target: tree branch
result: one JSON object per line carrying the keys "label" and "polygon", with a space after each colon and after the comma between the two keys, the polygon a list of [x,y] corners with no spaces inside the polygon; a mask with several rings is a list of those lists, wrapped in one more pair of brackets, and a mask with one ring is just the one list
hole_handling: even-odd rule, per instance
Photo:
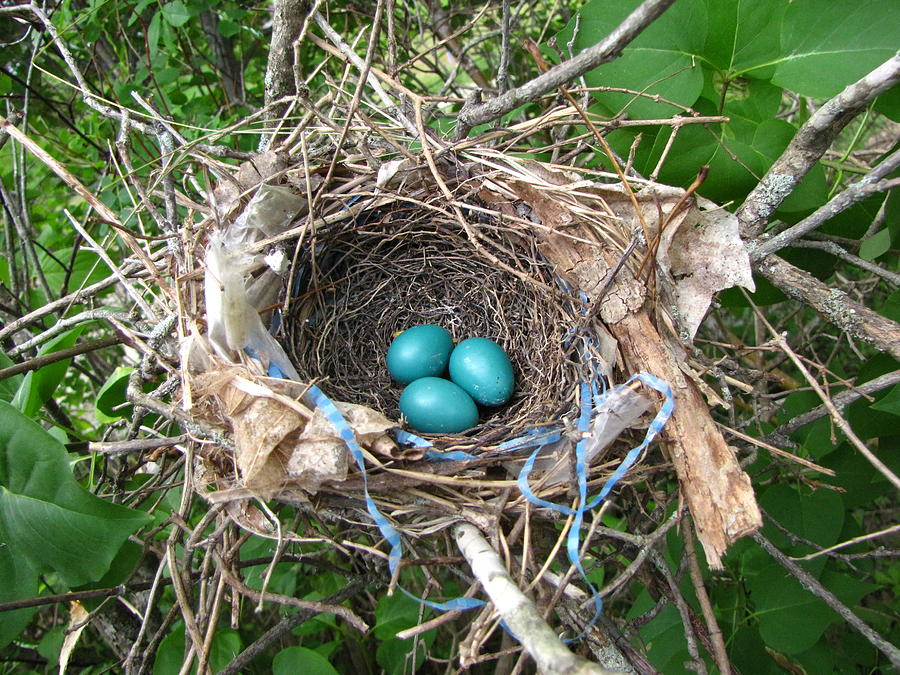
{"label": "tree branch", "polygon": [[294,54],[293,43],[299,36],[308,4],[305,0],[277,0],[273,3],[272,34],[264,83],[265,89],[265,105],[268,110],[266,117],[271,123],[278,123],[283,117],[290,104],[286,103],[275,105],[277,101],[296,94],[295,86],[293,58]]}
{"label": "tree branch", "polygon": [[675,0],[646,0],[603,40],[584,50],[573,58],[560,64],[522,85],[481,104],[466,103],[459,114],[455,135],[457,140],[463,138],[472,127],[498,118],[525,103],[530,102],[593,69],[618,57],[624,48],[669,7]]}
{"label": "tree branch", "polygon": [[[900,383],[900,370],[896,370],[841,392],[832,397],[831,401],[834,408],[840,410],[862,397],[868,394],[877,392]],[[822,404],[809,411],[793,418],[764,437],[762,441],[773,444],[781,445],[788,441],[788,436],[798,429],[830,414],[829,406]]]}
{"label": "tree branch", "polygon": [[771,255],[755,267],[756,271],[791,298],[809,306],[824,318],[855,338],[865,341],[880,351],[890,354],[896,359],[900,359],[900,325],[850,298],[845,292],[837,288],[831,288],[808,273],[792,265],[778,256]]}
{"label": "tree branch", "polygon": [[779,159],[773,164],[736,213],[741,226],[742,235],[746,238],[753,238],[763,232],[772,215],[788,195],[792,193],[802,179],[822,156],[843,128],[876,97],[900,82],[900,55],[895,55],[858,81],[848,86],[839,94],[822,105],[798,131]]}
{"label": "tree branch", "polygon": [[500,557],[476,528],[468,523],[458,523],[452,531],[458,546],[510,631],[535,661],[539,672],[549,675],[612,675],[610,671],[573,654],[544,620],[535,604],[521,592],[509,575]]}
{"label": "tree branch", "polygon": [[861,179],[848,187],[808,217],[768,240],[751,242],[748,246],[751,261],[756,262],[788,245],[802,236],[816,229],[827,221],[868,196],[896,187],[894,182],[881,180],[900,166],[900,149],[885,159]]}
{"label": "tree branch", "polygon": [[900,667],[900,650],[885,639],[857,616],[832,593],[822,586],[820,582],[780,551],[767,539],[757,531],[751,535],[755,542],[783,567],[808,591],[822,600],[851,626],[861,633],[868,641],[887,657],[895,668]]}

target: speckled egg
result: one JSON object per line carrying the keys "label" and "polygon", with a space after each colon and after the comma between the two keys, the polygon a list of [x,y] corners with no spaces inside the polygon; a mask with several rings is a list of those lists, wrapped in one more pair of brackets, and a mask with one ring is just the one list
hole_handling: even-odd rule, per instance
{"label": "speckled egg", "polygon": [[486,338],[475,337],[461,341],[450,355],[449,372],[451,380],[458,385],[478,403],[487,406],[498,406],[509,400],[514,390],[514,375],[512,365],[505,351],[496,343]]}
{"label": "speckled egg", "polygon": [[441,326],[430,324],[424,324],[411,327],[396,337],[389,347],[386,358],[388,370],[393,379],[402,384],[406,384],[423,377],[441,375],[446,370],[450,354],[453,348],[453,340],[451,334]]}
{"label": "speckled egg", "polygon": [[426,433],[458,433],[475,426],[478,421],[478,410],[472,398],[462,389],[451,381],[435,377],[422,377],[409,384],[400,395],[399,407],[412,429]]}

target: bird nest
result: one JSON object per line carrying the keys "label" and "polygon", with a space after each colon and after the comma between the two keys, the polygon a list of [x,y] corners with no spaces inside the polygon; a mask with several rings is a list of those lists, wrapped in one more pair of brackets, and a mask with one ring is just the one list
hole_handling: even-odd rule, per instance
{"label": "bird nest", "polygon": [[533,237],[522,228],[485,216],[470,225],[492,244],[490,251],[474,244],[463,228],[433,203],[399,205],[369,212],[321,232],[303,248],[297,260],[298,282],[284,320],[285,347],[303,381],[321,380],[320,387],[335,399],[366,405],[395,420],[401,420],[397,402],[402,388],[388,376],[384,357],[395,333],[417,324],[430,323],[445,326],[457,342],[471,336],[487,337],[499,343],[511,358],[516,376],[516,393],[505,406],[485,410],[480,424],[460,437],[431,437],[437,448],[455,445],[490,446],[519,435],[535,426],[564,419],[575,409],[573,394],[581,377],[568,337],[584,305],[561,291],[553,268],[537,250]]}

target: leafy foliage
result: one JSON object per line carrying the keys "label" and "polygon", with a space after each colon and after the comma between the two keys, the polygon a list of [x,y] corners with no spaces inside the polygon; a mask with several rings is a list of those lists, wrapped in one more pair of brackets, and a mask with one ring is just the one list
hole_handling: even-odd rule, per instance
{"label": "leafy foliage", "polygon": [[[831,0],[679,0],[615,59],[585,75],[592,113],[608,119],[653,120],[698,114],[728,118],[719,124],[621,126],[606,137],[639,174],[688,187],[704,164],[710,171],[698,193],[730,208],[740,205],[818,105],[895,53],[900,20],[892,0],[857,0],[836,12]],[[119,347],[63,360],[0,381],[0,604],[64,592],[146,582],[171,554],[186,562],[185,578],[211,564],[178,528],[196,529],[198,539],[222,535],[206,506],[182,497],[191,470],[178,455],[104,456],[87,451],[87,442],[181,433],[160,416],[134,410],[126,394],[133,372],[145,376],[145,391],[154,390],[170,374]],[[224,0],[63,0],[51,19],[98,98],[146,122],[154,109],[189,144],[231,130],[216,142],[237,157],[256,148],[260,134],[257,112],[265,97],[266,46],[271,30],[269,8]],[[60,321],[97,309],[131,308],[133,300],[114,282],[84,297],[74,292],[109,278],[107,260],[72,235],[69,217],[79,219],[118,267],[132,255],[110,224],[95,219],[49,169],[8,141],[1,164],[6,254],[0,262],[3,326],[66,295],[70,301],[5,339],[0,369],[71,347],[108,330],[93,318],[20,351],[16,347]],[[121,138],[119,125],[87,105],[61,55],[44,33],[23,26],[2,28],[6,62],[0,69],[0,93],[10,110],[28,108],[23,128],[146,242],[164,234],[150,217],[135,184],[157,186],[163,171],[177,176],[187,196],[201,203],[214,161],[196,173],[150,136]],[[756,294],[724,293],[699,342],[709,361],[737,364],[728,377],[755,377],[753,393],[736,401],[730,424],[760,439],[821,404],[794,368],[763,345],[753,307],[767,305],[767,315],[813,363],[832,397],[897,370],[895,359],[849,341],[809,310],[759,278]],[[733,665],[742,673],[879,671],[884,657],[752,542],[736,543],[721,574],[701,571]],[[890,526],[898,512],[893,488],[825,418],[791,432],[796,454],[835,474],[801,472],[765,451],[745,451],[744,460],[768,519],[762,535],[795,558]],[[411,641],[396,636],[432,616],[403,594],[384,595],[381,585],[343,600],[374,627],[362,636],[329,613],[301,620],[250,664],[244,672],[436,672],[457,655],[456,634],[433,628]],[[415,92],[451,99],[427,112],[430,127],[447,135],[473,84],[493,86],[501,55],[497,12],[443,2],[395,7],[394,22],[408,29],[408,40],[380,37],[377,65]],[[229,532],[234,561],[249,589],[323,602],[352,583],[371,578],[386,584],[385,571],[364,557],[323,542],[343,540],[338,525],[283,505],[276,515],[308,536],[283,548],[269,539]],[[811,214],[877,161],[900,116],[898,88],[875,100],[781,206],[771,227],[782,228]],[[888,640],[900,642],[895,613],[900,571],[872,552],[879,540],[801,562],[802,567]],[[555,15],[547,3],[526,3],[515,15],[509,78],[518,84],[536,75],[517,38],[537,38],[551,58],[564,59],[608,35],[640,2],[593,0]],[[606,604],[607,612],[660,672],[689,672],[685,622],[656,568]],[[824,224],[819,234],[897,275],[900,207],[896,193],[877,193]],[[900,290],[828,250],[798,247],[780,252],[794,264],[852,294],[895,321],[900,320]],[[895,472],[900,468],[900,384],[858,399],[843,411],[853,429]],[[62,645],[62,623],[49,611],[27,606],[0,614],[0,644],[13,659],[21,648],[53,665]],[[168,568],[154,597],[155,673],[180,672],[192,617],[175,618],[180,604]],[[237,628],[221,619],[210,641],[209,666],[217,672],[294,610],[249,612],[234,599]],[[322,94],[346,77],[345,69],[304,43],[298,66],[311,93]],[[663,545],[662,565],[676,580],[692,618],[703,616],[696,590],[683,572],[684,535],[672,531]],[[621,548],[592,543],[590,578],[599,585],[612,580],[632,561]],[[330,20],[345,37],[365,34],[373,7],[337,2]],[[677,501],[677,485],[650,480],[634,509],[670,513]],[[78,656],[96,656],[83,672],[116,669],[123,656],[97,636],[83,637]],[[508,151],[555,161],[539,136]],[[603,524],[630,532],[635,523],[625,501]],[[539,113],[547,102],[533,101],[502,119],[507,126]],[[424,591],[424,575],[403,571],[402,584]],[[457,596],[456,581],[437,567],[444,594]],[[125,167],[116,141],[129,145],[134,167]],[[595,151],[586,164],[610,169],[608,158]],[[161,292],[152,280],[141,280],[142,298]],[[192,218],[193,209],[181,202],[173,219]],[[432,20],[437,6],[447,15],[446,26]],[[475,35],[463,55],[453,43]],[[363,40],[353,45],[361,57],[368,47]],[[556,560],[550,571],[566,574]]]}

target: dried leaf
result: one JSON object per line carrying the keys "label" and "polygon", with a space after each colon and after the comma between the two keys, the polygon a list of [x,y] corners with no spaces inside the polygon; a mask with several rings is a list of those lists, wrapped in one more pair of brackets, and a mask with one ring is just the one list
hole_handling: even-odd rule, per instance
{"label": "dried leaf", "polygon": [[677,228],[667,228],[662,237],[657,257],[658,266],[675,282],[672,292],[681,323],[682,339],[689,341],[693,338],[711,303],[713,296],[720,291],[733,286],[743,286],[751,291],[755,290],[748,253],[739,235],[739,226],[736,216],[703,199],[698,204],[707,210],[692,207]]}

